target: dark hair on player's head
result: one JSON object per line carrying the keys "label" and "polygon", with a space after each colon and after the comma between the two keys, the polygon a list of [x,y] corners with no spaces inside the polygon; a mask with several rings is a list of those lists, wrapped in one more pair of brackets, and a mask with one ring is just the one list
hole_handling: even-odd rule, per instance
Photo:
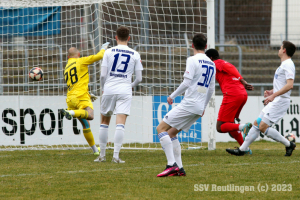
{"label": "dark hair on player's head", "polygon": [[129,30],[128,28],[124,26],[120,26],[117,30],[117,36],[120,41],[127,41],[129,36]]}
{"label": "dark hair on player's head", "polygon": [[205,35],[201,33],[194,35],[193,40],[193,44],[195,49],[198,50],[203,50],[204,52],[207,43],[207,39]]}
{"label": "dark hair on player's head", "polygon": [[220,59],[220,57],[218,51],[215,49],[209,49],[204,53],[208,56],[206,57],[212,58],[213,61],[219,59]]}
{"label": "dark hair on player's head", "polygon": [[290,57],[292,57],[294,54],[296,50],[296,46],[292,43],[288,41],[283,41],[283,50],[285,47],[286,51],[286,54]]}

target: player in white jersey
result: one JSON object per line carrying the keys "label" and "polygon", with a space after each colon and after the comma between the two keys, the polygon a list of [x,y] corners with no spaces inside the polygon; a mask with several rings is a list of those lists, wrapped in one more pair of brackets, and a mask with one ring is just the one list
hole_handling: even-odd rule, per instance
{"label": "player in white jersey", "polygon": [[[102,91],[103,93],[101,103],[101,118],[100,133],[99,137],[100,141],[100,156],[93,161],[98,162],[102,162],[106,161],[105,154],[108,137],[108,128],[112,114],[116,114],[116,129],[114,139],[114,153],[112,162],[117,163],[126,163],[119,158],[119,154],[123,140],[125,131],[125,124],[126,118],[130,115],[130,111],[132,95],[132,88],[138,85],[142,80],[142,72],[143,68],[141,61],[140,54],[127,46],[127,44],[130,38],[129,33],[129,28],[122,26],[117,29],[116,41],[118,45],[109,49],[105,52],[101,67],[101,75],[100,79]],[[135,81],[131,84],[132,74],[135,73],[136,77]]]}
{"label": "player in white jersey", "polygon": [[295,66],[291,58],[295,52],[296,48],[294,44],[288,41],[284,41],[277,55],[281,58],[281,65],[277,69],[274,76],[273,83],[273,89],[264,92],[264,97],[267,97],[264,101],[265,106],[261,112],[259,116],[255,121],[253,125],[240,148],[234,149],[226,149],[227,152],[234,155],[241,156],[245,154],[248,149],[250,144],[258,137],[260,132],[264,133],[266,136],[284,144],[286,148],[286,152],[285,156],[291,156],[293,151],[296,147],[295,143],[289,141],[284,137],[275,129],[270,126],[277,123],[286,113],[289,107],[290,103],[290,98],[291,90],[293,86],[295,75]]}
{"label": "player in white jersey", "polygon": [[178,139],[176,136],[181,130],[188,131],[193,123],[197,122],[197,119],[203,116],[206,107],[215,89],[215,72],[216,74],[215,64],[205,55],[205,51],[207,40],[203,34],[196,34],[193,38],[193,44],[194,56],[189,57],[186,62],[186,70],[184,74],[184,79],[180,86],[169,96],[167,100],[169,104],[173,104],[173,99],[184,92],[185,92],[184,98],[181,103],[168,112],[160,123],[157,128],[158,136],[163,149],[164,149],[168,163],[166,169],[161,173],[156,176],[158,177],[173,176],[185,176],[186,174],[183,168],[181,157],[181,147]]}

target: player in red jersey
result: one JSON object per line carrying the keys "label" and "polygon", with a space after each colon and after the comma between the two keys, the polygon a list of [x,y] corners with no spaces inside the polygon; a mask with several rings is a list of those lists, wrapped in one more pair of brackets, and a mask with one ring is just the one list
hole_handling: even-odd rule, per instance
{"label": "player in red jersey", "polygon": [[[240,124],[235,124],[234,121],[236,118],[239,122],[239,115],[241,111],[247,100],[248,96],[246,90],[253,90],[253,86],[247,83],[243,78],[238,71],[235,66],[221,59],[220,59],[218,51],[215,49],[210,49],[206,51],[206,55],[215,63],[216,69],[216,78],[221,88],[223,94],[223,98],[221,106],[218,115],[217,123],[216,127],[218,132],[223,133],[229,133],[241,146],[244,140],[241,130],[244,132],[244,137],[246,136],[252,126],[252,123]],[[248,154],[251,154],[251,149]]]}

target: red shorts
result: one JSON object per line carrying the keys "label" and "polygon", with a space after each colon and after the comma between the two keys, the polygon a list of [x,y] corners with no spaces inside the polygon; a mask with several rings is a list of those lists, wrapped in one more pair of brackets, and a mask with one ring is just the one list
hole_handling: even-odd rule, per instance
{"label": "red shorts", "polygon": [[234,96],[224,95],[222,103],[219,110],[218,117],[217,121],[228,122],[234,122],[234,119],[239,117],[241,111],[247,100],[248,95],[247,94],[243,94],[236,96]]}

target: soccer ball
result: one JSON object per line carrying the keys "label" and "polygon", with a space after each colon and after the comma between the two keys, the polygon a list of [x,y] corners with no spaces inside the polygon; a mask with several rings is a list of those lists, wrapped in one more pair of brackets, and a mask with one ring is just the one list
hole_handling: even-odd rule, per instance
{"label": "soccer ball", "polygon": [[293,133],[289,133],[284,137],[291,142],[295,143],[296,139],[295,141],[295,135]]}
{"label": "soccer ball", "polygon": [[42,80],[43,76],[43,72],[41,68],[35,67],[31,69],[29,73],[29,78],[30,76],[31,80],[35,81],[39,81]]}

